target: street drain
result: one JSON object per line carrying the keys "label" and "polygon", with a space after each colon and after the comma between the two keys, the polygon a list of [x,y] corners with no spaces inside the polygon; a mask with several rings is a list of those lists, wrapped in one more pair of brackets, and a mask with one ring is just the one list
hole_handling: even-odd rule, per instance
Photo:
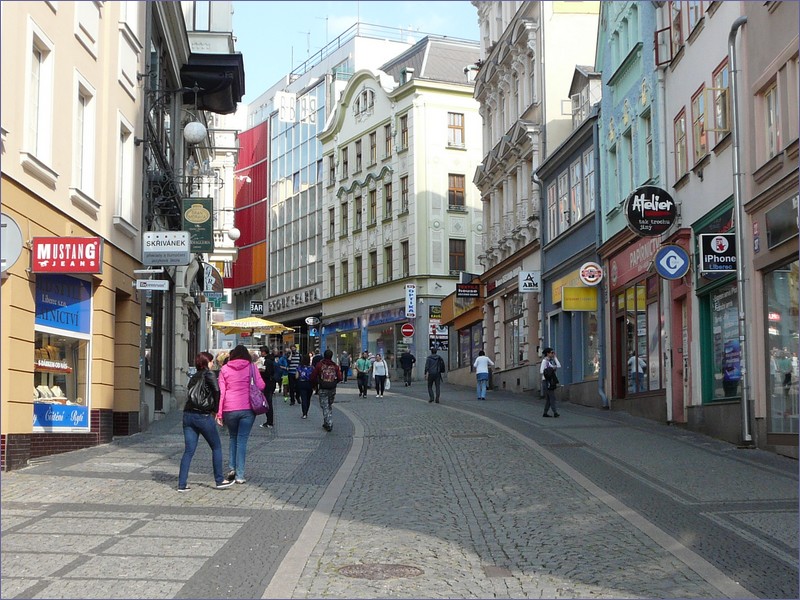
{"label": "street drain", "polygon": [[374,580],[385,580],[395,578],[415,577],[424,574],[423,570],[413,566],[393,564],[368,563],[364,564],[347,565],[339,569],[339,573],[347,577]]}

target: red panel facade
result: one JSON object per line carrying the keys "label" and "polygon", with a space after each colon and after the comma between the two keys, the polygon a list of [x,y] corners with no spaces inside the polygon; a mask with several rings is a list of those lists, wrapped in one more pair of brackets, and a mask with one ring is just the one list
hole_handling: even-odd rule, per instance
{"label": "red panel facade", "polygon": [[233,289],[238,289],[266,283],[267,205],[269,168],[268,151],[269,143],[267,122],[265,122],[239,134],[239,151],[238,160],[235,170],[235,224],[242,234],[235,244],[239,251],[237,260],[232,266],[232,277],[224,279],[224,285]]}

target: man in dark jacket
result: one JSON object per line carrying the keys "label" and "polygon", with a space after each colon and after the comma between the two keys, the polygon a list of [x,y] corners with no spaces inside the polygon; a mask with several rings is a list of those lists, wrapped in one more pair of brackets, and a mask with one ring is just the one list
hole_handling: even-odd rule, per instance
{"label": "man in dark jacket", "polygon": [[319,395],[319,399],[324,421],[322,427],[329,432],[332,430],[332,407],[336,393],[336,386],[342,379],[341,368],[332,360],[333,352],[331,349],[327,349],[322,360],[315,366],[311,376],[312,385],[317,388]]}
{"label": "man in dark jacket", "polygon": [[268,408],[266,414],[266,421],[260,425],[261,428],[272,428],[274,423],[273,397],[276,386],[276,373],[275,356],[267,346],[261,346],[260,352],[263,362],[263,368],[259,369],[262,377],[265,383],[264,393],[268,403]]}
{"label": "man in dark jacket", "polygon": [[[440,386],[442,379],[442,375],[445,371],[445,367],[444,360],[437,353],[437,349],[431,349],[431,354],[427,357],[425,365],[424,374],[427,379],[427,386],[429,397],[429,403],[440,403]],[[435,396],[433,388],[435,385]]]}
{"label": "man in dark jacket", "polygon": [[416,360],[415,356],[411,354],[409,350],[405,350],[401,355],[399,359],[400,365],[403,370],[404,384],[406,386],[410,386],[412,379],[412,370]]}

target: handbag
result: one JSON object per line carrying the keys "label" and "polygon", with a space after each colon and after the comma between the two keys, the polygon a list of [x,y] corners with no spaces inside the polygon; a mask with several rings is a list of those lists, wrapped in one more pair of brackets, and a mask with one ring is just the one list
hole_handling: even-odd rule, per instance
{"label": "handbag", "polygon": [[188,387],[188,401],[190,409],[202,412],[216,412],[215,401],[211,388],[206,382],[205,377],[202,373],[198,373],[193,378]]}
{"label": "handbag", "polygon": [[391,380],[387,377],[385,383],[384,389],[387,390],[391,389]]}
{"label": "handbag", "polygon": [[253,364],[251,362],[250,369],[249,398],[251,409],[257,415],[264,414],[268,411],[269,407],[268,401],[262,391],[258,387],[255,382],[255,369]]}

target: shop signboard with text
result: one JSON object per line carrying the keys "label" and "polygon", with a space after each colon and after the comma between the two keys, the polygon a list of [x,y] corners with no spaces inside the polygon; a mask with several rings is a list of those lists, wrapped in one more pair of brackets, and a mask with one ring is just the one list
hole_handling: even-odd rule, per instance
{"label": "shop signboard with text", "polygon": [[34,237],[32,241],[31,254],[31,273],[69,273],[98,274],[102,273],[102,261],[103,239],[98,237]]}
{"label": "shop signboard with text", "polygon": [[183,198],[183,229],[189,232],[191,249],[191,253],[212,253],[214,249],[212,216],[213,206],[213,199],[209,197],[203,198]]}

